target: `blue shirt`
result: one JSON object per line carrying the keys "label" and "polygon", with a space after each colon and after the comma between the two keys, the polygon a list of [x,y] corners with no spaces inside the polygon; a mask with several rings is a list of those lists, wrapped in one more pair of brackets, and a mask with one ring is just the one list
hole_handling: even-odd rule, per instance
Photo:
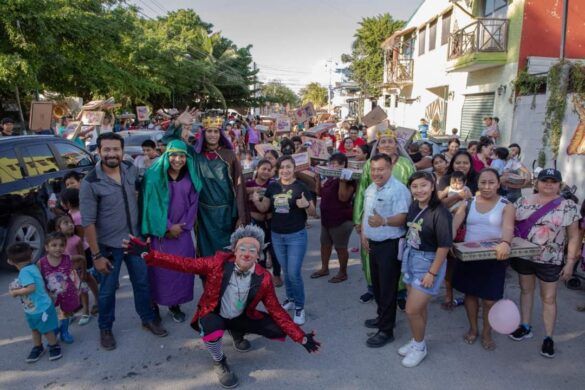
{"label": "blue shirt", "polygon": [[23,305],[24,310],[26,314],[40,314],[44,312],[52,305],[52,301],[46,290],[43,278],[40,271],[36,265],[31,264],[22,268],[19,272],[18,281],[23,288],[33,284],[35,285],[35,291],[28,295],[24,295],[20,296],[21,302]]}
{"label": "blue shirt", "polygon": [[398,227],[392,226],[381,226],[376,228],[372,227],[368,224],[368,218],[374,215],[374,210],[385,219],[400,214],[407,214],[412,200],[411,194],[405,185],[392,176],[382,187],[378,187],[375,183],[370,184],[365,192],[364,211],[362,223],[362,227],[365,237],[373,241],[381,241],[403,237],[406,232],[405,226]]}

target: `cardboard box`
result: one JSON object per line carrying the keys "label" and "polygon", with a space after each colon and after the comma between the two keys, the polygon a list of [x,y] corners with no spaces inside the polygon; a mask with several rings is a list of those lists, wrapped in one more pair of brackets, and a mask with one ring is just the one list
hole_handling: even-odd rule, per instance
{"label": "cardboard box", "polygon": [[82,114],[81,121],[83,125],[94,126],[99,126],[102,124],[105,114],[105,112],[101,111],[84,111]]}
{"label": "cardboard box", "polygon": [[298,124],[306,121],[308,120],[316,114],[314,108],[313,103],[310,102],[299,108],[294,111],[294,118]]}
{"label": "cardboard box", "polygon": [[304,145],[308,145],[307,150],[311,159],[326,161],[330,158],[330,154],[328,150],[326,141],[304,136],[301,137]]}
{"label": "cardboard box", "polygon": [[[468,242],[456,243],[454,244],[453,251],[456,257],[463,261],[473,261],[495,259],[496,256],[494,247],[501,241],[498,238],[493,240],[488,240]],[[511,247],[510,257],[517,257],[528,258],[540,255],[540,247],[537,245],[515,236],[512,241],[512,249]]]}
{"label": "cardboard box", "polygon": [[265,143],[263,144],[259,144],[255,145],[255,149],[258,154],[260,157],[264,157],[265,154],[267,150],[277,150],[275,146],[273,144]]}
{"label": "cardboard box", "polygon": [[[315,169],[315,173],[326,177],[340,177],[341,173],[341,169],[335,169],[324,166],[316,166]],[[354,180],[359,180],[362,174],[362,170],[358,170],[352,169],[353,173],[351,179]]]}
{"label": "cardboard box", "polygon": [[276,133],[287,133],[291,131],[292,126],[291,122],[292,122],[290,117],[286,116],[278,116],[275,121],[276,125]]}
{"label": "cardboard box", "polygon": [[137,118],[139,122],[147,121],[150,119],[150,115],[149,108],[146,106],[136,106]]}
{"label": "cardboard box", "polygon": [[417,130],[409,128],[401,127],[399,127],[395,130],[398,142],[404,149],[411,143],[417,131]]}
{"label": "cardboard box", "polygon": [[333,123],[320,123],[313,127],[308,129],[303,132],[304,135],[313,137],[317,138],[323,133],[337,126]]}
{"label": "cardboard box", "polygon": [[362,121],[366,127],[369,127],[374,126],[378,124],[384,120],[387,119],[387,115],[381,107],[377,106],[376,107],[363,117]]}
{"label": "cardboard box", "polygon": [[309,169],[311,165],[310,158],[308,152],[305,152],[301,153],[297,153],[292,155],[293,158],[295,162],[295,172],[298,172],[303,171]]}

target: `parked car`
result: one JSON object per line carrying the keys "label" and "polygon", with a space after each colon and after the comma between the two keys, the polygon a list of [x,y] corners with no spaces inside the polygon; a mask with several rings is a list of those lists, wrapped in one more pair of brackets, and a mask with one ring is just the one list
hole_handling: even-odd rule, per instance
{"label": "parked car", "polygon": [[124,139],[124,152],[128,155],[134,159],[136,157],[142,153],[142,149],[141,145],[144,141],[149,139],[154,141],[155,143],[162,138],[165,133],[164,131],[154,130],[126,130],[118,132]]}
{"label": "parked car", "polygon": [[31,136],[0,137],[0,268],[7,268],[6,247],[18,241],[28,242],[34,249],[34,261],[38,259],[43,252],[47,223],[54,216],[48,205],[52,193],[56,196],[65,188],[63,178],[70,170],[84,173],[92,169],[95,163],[90,154],[72,142],[55,136],[31,135]]}

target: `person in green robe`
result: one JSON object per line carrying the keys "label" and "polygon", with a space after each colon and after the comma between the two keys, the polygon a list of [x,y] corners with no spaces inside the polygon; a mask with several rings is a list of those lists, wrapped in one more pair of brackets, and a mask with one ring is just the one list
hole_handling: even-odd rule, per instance
{"label": "person in green robe", "polygon": [[198,251],[201,256],[213,256],[216,251],[224,249],[229,246],[229,240],[232,233],[237,226],[249,223],[249,214],[245,197],[246,192],[240,163],[229,140],[226,136],[216,117],[214,120],[204,120],[200,135],[194,147],[194,159],[198,174],[203,184],[199,196],[199,206],[197,218],[197,235]]}
{"label": "person in green robe", "polygon": [[[393,164],[392,175],[406,186],[408,179],[415,171],[414,165],[406,153],[402,152],[397,140],[395,133],[391,129],[387,129],[376,134],[377,141],[374,146],[372,151],[371,156],[381,153],[388,155],[392,158]],[[370,159],[364,164],[363,171],[354,199],[353,218],[353,222],[356,227],[357,232],[361,234],[361,225],[363,216],[365,192],[367,188],[372,182],[370,174]],[[367,284],[368,291],[360,296],[360,301],[364,303],[370,302],[374,298],[370,272],[369,255],[362,247],[360,251],[362,267]]]}

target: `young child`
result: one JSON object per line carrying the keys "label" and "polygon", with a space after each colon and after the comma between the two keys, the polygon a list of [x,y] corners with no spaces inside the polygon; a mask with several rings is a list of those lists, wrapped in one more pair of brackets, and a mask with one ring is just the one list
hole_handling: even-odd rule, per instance
{"label": "young child", "polygon": [[247,170],[256,168],[255,167],[255,160],[254,160],[251,151],[247,151],[242,154],[241,164],[243,170]]}
{"label": "young child", "polygon": [[[95,304],[93,306],[91,310],[91,315],[96,315],[98,312],[98,308],[97,304],[98,300],[98,285],[93,273],[93,264],[91,252],[88,244],[84,237],[84,229],[81,223],[81,213],[79,209],[79,191],[74,188],[68,188],[61,193],[60,198],[62,207],[66,209],[74,224],[74,234],[80,237],[83,247],[83,253],[85,256],[85,260],[86,272],[84,272],[85,278],[81,280],[87,284],[93,295]],[[80,325],[84,325],[80,321]]]}
{"label": "young child", "polygon": [[89,304],[88,283],[85,281],[91,279],[94,284],[96,282],[92,275],[87,272],[86,259],[81,238],[74,233],[75,226],[69,214],[58,218],[55,223],[55,230],[64,234],[67,238],[65,254],[69,255],[73,263],[73,266],[81,282],[79,287],[81,304],[82,304],[82,314],[78,324],[81,326],[86,325],[91,319],[89,311]]}
{"label": "young child", "polygon": [[79,289],[80,282],[75,271],[70,257],[65,254],[67,239],[63,233],[55,232],[48,235],[45,242],[45,247],[46,255],[39,260],[38,264],[49,294],[53,300],[56,307],[60,308],[60,324],[57,332],[59,333],[62,341],[69,344],[74,341],[68,330],[71,315],[80,308]]}
{"label": "young child", "polygon": [[500,176],[504,173],[504,170],[506,166],[509,154],[509,152],[507,148],[503,147],[498,147],[494,149],[494,154],[496,158],[491,161],[490,167],[496,169],[498,172]]}
{"label": "young child", "polygon": [[[470,191],[466,184],[466,176],[463,172],[455,171],[451,174],[450,185],[444,190],[448,192],[448,196],[455,194],[460,194],[466,191]],[[452,205],[449,209],[452,213],[455,213],[463,201],[461,200]]]}
{"label": "young child", "polygon": [[19,270],[18,278],[9,285],[9,294],[13,297],[19,297],[23,306],[27,322],[32,332],[33,347],[25,362],[32,363],[38,361],[45,351],[42,341],[42,335],[48,340],[49,354],[49,360],[56,360],[62,357],[61,349],[54,332],[58,325],[57,312],[45,288],[42,276],[39,270],[32,262],[32,255],[33,251],[29,244],[23,242],[14,244],[7,248],[8,263]]}
{"label": "young child", "polygon": [[64,181],[66,189],[68,189],[73,188],[78,190],[80,189],[81,181],[83,177],[83,175],[75,171],[69,171],[64,177]]}

